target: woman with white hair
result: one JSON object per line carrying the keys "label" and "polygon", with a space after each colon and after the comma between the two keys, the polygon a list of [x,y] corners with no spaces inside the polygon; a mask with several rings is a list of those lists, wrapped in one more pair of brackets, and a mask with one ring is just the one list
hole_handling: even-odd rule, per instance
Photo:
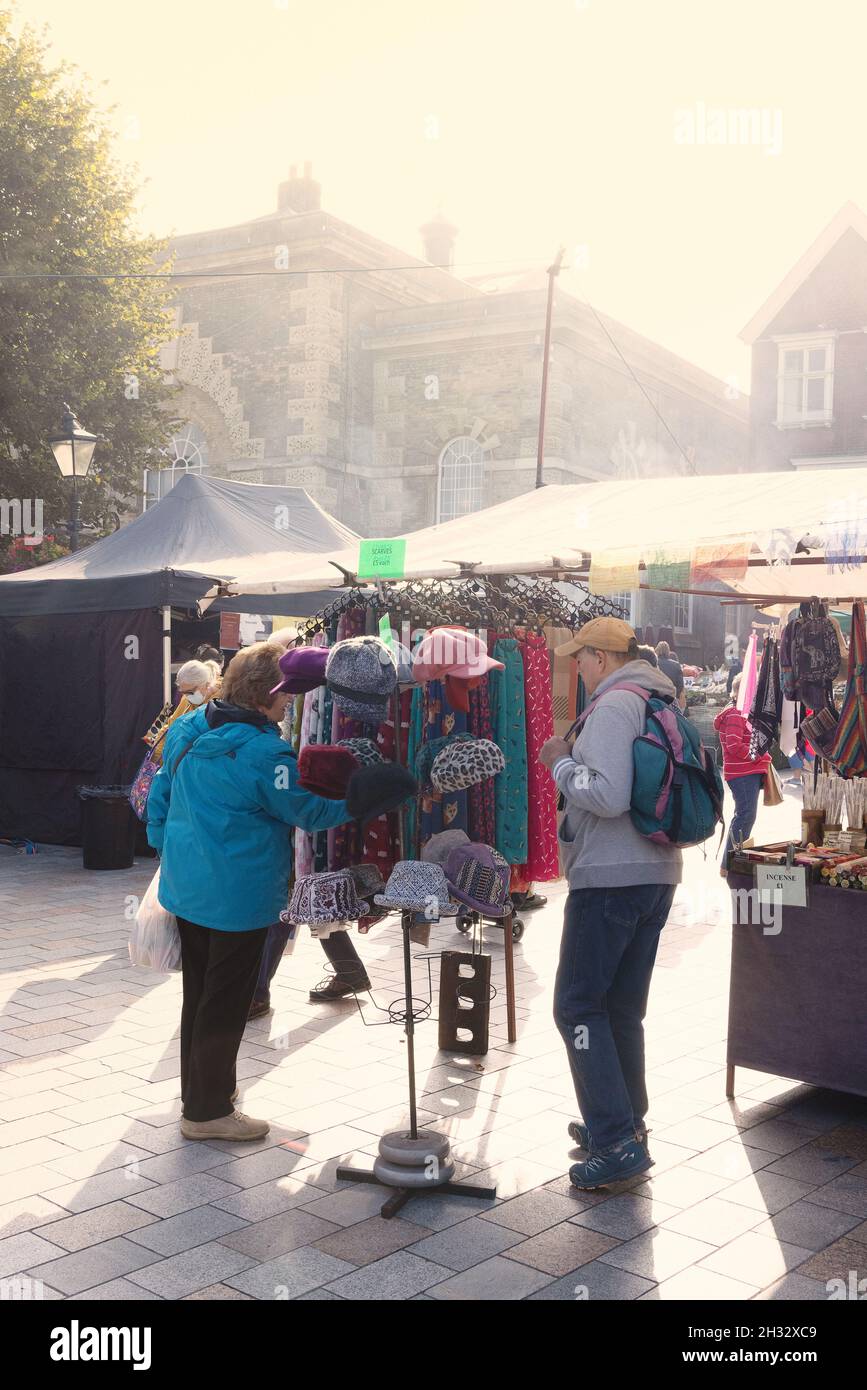
{"label": "woman with white hair", "polygon": [[183,664],[179,669],[176,676],[176,687],[178,694],[178,707],[186,700],[187,709],[197,707],[218,693],[221,675],[219,664],[213,660],[205,661],[194,659]]}

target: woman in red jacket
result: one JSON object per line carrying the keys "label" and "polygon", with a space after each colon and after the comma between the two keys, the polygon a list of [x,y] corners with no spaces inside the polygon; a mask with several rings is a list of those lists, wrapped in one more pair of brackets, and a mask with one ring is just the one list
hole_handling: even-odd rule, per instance
{"label": "woman in red jacket", "polygon": [[750,727],[746,718],[735,706],[742,676],[738,674],[732,683],[731,702],[714,720],[714,728],[719,732],[723,754],[723,775],[731,790],[735,805],[735,811],[729,831],[729,844],[733,849],[749,837],[756,819],[759,795],[771,760],[767,753],[756,759],[750,759]]}

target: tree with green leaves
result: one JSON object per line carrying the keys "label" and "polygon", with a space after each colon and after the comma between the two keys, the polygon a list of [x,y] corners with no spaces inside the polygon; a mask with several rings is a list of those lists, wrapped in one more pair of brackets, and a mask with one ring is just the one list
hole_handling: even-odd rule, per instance
{"label": "tree with green leaves", "polygon": [[[159,365],[159,349],[173,334],[167,280],[129,277],[151,274],[165,244],[141,235],[135,227],[136,180],[114,160],[108,115],[99,110],[80,75],[65,66],[49,66],[46,40],[27,27],[16,32],[10,12],[0,13],[0,498],[42,498],[45,530],[62,539],[69,508],[68,484],[62,480],[47,440],[60,428],[64,400],[69,402],[84,427],[100,437],[86,482],[79,485],[83,523],[110,530],[112,514],[132,503],[144,465],[171,432],[166,406],[172,394]],[[13,567],[2,560],[12,538],[0,535],[0,569]]]}

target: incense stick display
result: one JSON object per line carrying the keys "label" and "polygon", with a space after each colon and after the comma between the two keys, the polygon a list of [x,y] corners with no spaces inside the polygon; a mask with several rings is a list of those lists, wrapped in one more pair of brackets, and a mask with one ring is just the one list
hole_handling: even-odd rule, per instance
{"label": "incense stick display", "polygon": [[845,801],[848,827],[852,830],[861,830],[864,825],[864,817],[867,812],[867,780],[860,778],[855,778],[845,783]]}
{"label": "incense stick display", "polygon": [[803,810],[824,811],[826,826],[839,826],[841,822],[844,790],[846,785],[840,777],[835,774],[819,773],[815,786],[809,781],[804,785],[804,797]]}

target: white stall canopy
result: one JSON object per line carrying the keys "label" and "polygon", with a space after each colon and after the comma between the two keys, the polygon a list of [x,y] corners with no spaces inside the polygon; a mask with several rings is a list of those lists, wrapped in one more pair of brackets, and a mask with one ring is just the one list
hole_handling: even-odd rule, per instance
{"label": "white stall canopy", "polygon": [[[867,591],[867,469],[834,467],[801,471],[655,478],[545,487],[447,523],[407,534],[403,578],[450,578],[466,573],[526,573],[568,571],[596,577],[624,590],[639,587],[722,590],[723,586],[756,598],[850,597]],[[259,554],[235,579],[232,588],[243,593],[281,594],[342,585],[358,573],[359,549],[355,546],[282,566],[278,555]]]}

